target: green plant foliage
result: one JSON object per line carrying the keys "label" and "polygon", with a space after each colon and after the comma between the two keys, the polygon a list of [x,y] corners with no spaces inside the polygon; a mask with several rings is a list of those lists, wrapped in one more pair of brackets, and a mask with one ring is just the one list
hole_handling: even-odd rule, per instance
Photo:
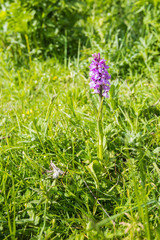
{"label": "green plant foliage", "polygon": [[[149,240],[159,240],[160,236],[160,129],[160,73],[159,69],[160,35],[160,1],[156,0],[116,1],[105,0],[95,1],[91,0],[81,1],[30,0],[22,1],[1,0],[0,11],[0,161],[0,239],[19,239],[23,240],[48,239],[59,240],[63,239],[90,240],[100,239]],[[104,101],[103,121],[104,129],[104,161],[97,160],[97,128],[96,124],[98,104],[98,96],[90,92],[89,85],[89,65],[91,61],[91,55],[96,52],[100,52],[108,62],[110,67],[111,83],[110,98]],[[50,167],[51,161],[65,173],[54,180]]]}

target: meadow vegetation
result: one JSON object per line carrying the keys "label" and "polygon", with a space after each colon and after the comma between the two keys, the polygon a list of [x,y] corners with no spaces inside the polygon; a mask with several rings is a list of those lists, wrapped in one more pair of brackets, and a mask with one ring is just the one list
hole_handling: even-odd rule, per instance
{"label": "meadow vegetation", "polygon": [[[74,240],[118,239],[131,240],[160,240],[160,85],[160,0],[98,0],[58,0],[0,0],[0,120],[0,239],[41,240],[59,240],[63,239]],[[97,157],[97,116],[98,96],[89,89],[89,68],[92,58],[92,54],[98,52],[106,59],[110,67],[108,71],[111,75],[111,87],[109,99],[104,100],[103,118],[104,132],[104,153],[102,162]],[[55,180],[47,172],[49,168],[51,161],[65,173]]]}

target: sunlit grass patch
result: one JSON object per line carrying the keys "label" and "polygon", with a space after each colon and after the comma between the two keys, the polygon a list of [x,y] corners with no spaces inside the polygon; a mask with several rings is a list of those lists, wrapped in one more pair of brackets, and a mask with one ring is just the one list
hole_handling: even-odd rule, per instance
{"label": "sunlit grass patch", "polygon": [[[117,239],[139,239],[156,240],[160,239],[159,197],[160,180],[160,108],[159,69],[159,3],[155,1],[130,1],[103,2],[103,8],[97,3],[92,4],[92,1],[87,1],[90,7],[90,16],[79,22],[88,41],[83,43],[78,39],[76,52],[70,57],[69,52],[72,36],[67,43],[67,33],[64,33],[65,39],[59,34],[62,48],[60,57],[48,50],[48,45],[44,56],[36,53],[38,49],[32,49],[34,44],[28,31],[28,37],[30,53],[27,49],[25,37],[21,39],[19,34],[15,36],[17,43],[9,42],[10,35],[5,39],[3,34],[0,40],[0,106],[0,211],[0,238],[5,239]],[[91,54],[98,51],[108,60],[112,77],[110,93],[110,97],[104,104],[103,114],[104,134],[104,158],[100,165],[97,158],[97,141],[96,120],[98,104],[98,96],[93,94],[89,88],[89,78],[88,74]],[[54,180],[53,174],[49,174],[51,161],[64,173]],[[1,10],[0,18],[5,18]]]}

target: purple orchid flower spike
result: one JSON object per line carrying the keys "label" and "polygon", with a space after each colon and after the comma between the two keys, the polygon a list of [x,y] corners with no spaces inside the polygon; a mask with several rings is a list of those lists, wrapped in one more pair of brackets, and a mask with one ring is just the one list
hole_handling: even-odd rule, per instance
{"label": "purple orchid flower spike", "polygon": [[109,98],[108,93],[110,89],[110,85],[111,85],[109,81],[108,81],[111,77],[108,72],[107,70],[109,67],[105,62],[106,60],[100,58],[100,53],[96,54],[96,53],[92,55],[94,58],[94,59],[89,67],[90,67],[90,75],[91,79],[90,84],[90,88],[93,88],[94,90],[93,94],[94,93],[98,93],[100,96],[104,96],[105,98]]}
{"label": "purple orchid flower spike", "polygon": [[111,77],[108,72],[107,70],[109,67],[106,63],[105,64],[106,60],[102,59],[101,60],[100,53],[96,53],[92,55],[94,59],[89,67],[90,67],[90,74],[89,72],[90,78],[90,84],[89,82],[90,88],[94,89],[94,92],[92,93],[97,93],[99,96],[99,106],[97,118],[98,136],[98,156],[99,160],[103,161],[103,135],[104,137],[103,128],[102,114],[103,102],[103,97],[107,98],[109,97],[108,93],[110,89],[110,84],[109,80]]}

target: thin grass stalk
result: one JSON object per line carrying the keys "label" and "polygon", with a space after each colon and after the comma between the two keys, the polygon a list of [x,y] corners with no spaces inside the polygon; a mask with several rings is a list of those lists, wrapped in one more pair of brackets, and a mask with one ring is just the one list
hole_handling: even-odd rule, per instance
{"label": "thin grass stalk", "polygon": [[15,200],[15,190],[14,179],[13,175],[11,176],[12,180],[12,186],[13,190],[12,188],[13,203],[12,202],[13,206],[13,229],[12,227],[13,231],[12,230],[13,237],[11,238],[15,239],[16,235],[16,215]]}
{"label": "thin grass stalk", "polygon": [[4,173],[4,176],[2,181],[3,187],[4,197],[5,205],[7,213],[8,222],[8,226],[11,238],[11,240],[14,240],[15,238],[12,230],[12,226],[11,222],[10,213],[9,207],[7,199],[6,186],[7,179],[8,177],[6,173]]}
{"label": "thin grass stalk", "polygon": [[65,30],[64,43],[64,65],[66,69],[67,66],[67,30]]}
{"label": "thin grass stalk", "polygon": [[38,240],[41,240],[42,239],[42,235],[45,229],[46,223],[46,217],[47,209],[48,199],[46,199],[44,207],[44,216],[43,214],[44,218],[43,225],[40,233],[38,237]]}
{"label": "thin grass stalk", "polygon": [[31,54],[29,42],[29,39],[27,34],[25,34],[26,43],[28,52],[29,60],[30,68],[32,63]]}

